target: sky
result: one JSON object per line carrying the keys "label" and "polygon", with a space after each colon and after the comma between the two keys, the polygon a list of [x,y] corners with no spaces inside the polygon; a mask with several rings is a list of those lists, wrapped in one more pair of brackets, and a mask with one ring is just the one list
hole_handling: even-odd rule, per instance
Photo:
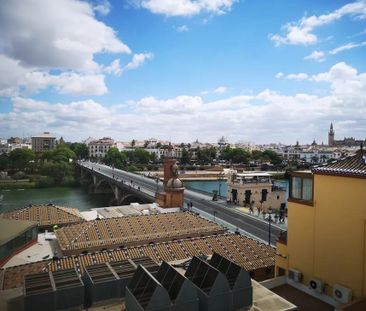
{"label": "sky", "polygon": [[81,141],[89,137],[99,138],[107,136],[123,141],[140,140],[154,138],[176,142],[216,142],[223,135],[230,142],[238,142],[304,144],[315,141],[327,143],[327,134],[331,121],[334,126],[336,140],[345,137],[366,138],[366,1],[306,0],[94,0],[87,1],[66,0],[0,0],[0,137],[20,136],[25,137],[48,131],[68,141]]}

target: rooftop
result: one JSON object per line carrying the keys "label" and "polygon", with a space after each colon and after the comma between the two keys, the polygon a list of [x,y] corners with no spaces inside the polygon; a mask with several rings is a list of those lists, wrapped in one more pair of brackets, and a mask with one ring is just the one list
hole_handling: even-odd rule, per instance
{"label": "rooftop", "polygon": [[354,177],[366,178],[366,150],[360,149],[356,153],[352,155],[322,166],[317,166],[313,167],[312,172],[316,174],[331,175],[337,176]]}
{"label": "rooftop", "polygon": [[11,267],[5,269],[2,280],[0,278],[0,290],[14,288],[22,286],[24,275],[28,274],[41,272],[46,270],[51,271],[56,271],[66,269],[76,268],[79,272],[83,271],[85,266],[128,259],[132,259],[144,256],[150,257],[156,262],[160,262],[165,261],[170,262],[190,258],[194,256],[205,255],[211,255],[215,252],[227,258],[248,271],[254,271],[274,266],[275,249],[267,245],[250,238],[244,236],[233,234],[221,234],[212,236],[178,240],[159,243],[152,243],[140,246],[132,247],[126,247],[81,255],[66,256],[58,259],[50,260],[45,260],[33,263]]}
{"label": "rooftop", "polygon": [[63,225],[67,224],[83,222],[85,220],[77,209],[70,208],[58,206],[50,204],[51,205],[32,205],[0,214],[0,218],[5,218],[9,219],[22,220],[34,221],[38,223],[40,227],[44,227],[56,225]]}
{"label": "rooftop", "polygon": [[60,247],[64,254],[76,254],[86,250],[100,250],[104,248],[114,248],[122,245],[126,246],[147,244],[152,241],[157,242],[170,240],[173,238],[184,238],[205,235],[211,235],[217,233],[224,233],[224,228],[217,224],[199,217],[189,212],[168,213],[153,215],[147,215],[131,216],[101,219],[68,226],[57,230],[56,234]]}
{"label": "rooftop", "polygon": [[51,132],[44,132],[40,134],[33,135],[32,138],[55,138],[57,137],[53,135],[49,133]]}

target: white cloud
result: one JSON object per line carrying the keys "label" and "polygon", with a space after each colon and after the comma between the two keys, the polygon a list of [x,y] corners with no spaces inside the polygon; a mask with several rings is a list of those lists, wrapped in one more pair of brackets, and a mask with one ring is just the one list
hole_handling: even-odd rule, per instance
{"label": "white cloud", "polygon": [[340,53],[340,52],[352,49],[359,47],[366,46],[366,41],[359,43],[348,43],[344,45],[343,45],[331,50],[329,53],[333,55]]}
{"label": "white cloud", "polygon": [[278,79],[285,78],[285,79],[301,81],[304,80],[308,80],[309,78],[308,74],[304,73],[302,73],[290,74],[286,75],[282,72],[278,72],[275,77]]}
{"label": "white cloud", "polygon": [[189,27],[186,25],[182,25],[178,27],[177,26],[177,31],[180,32],[185,32],[189,31]]}
{"label": "white cloud", "polygon": [[1,3],[0,18],[0,25],[1,51],[8,56],[19,61],[22,66],[42,68],[55,68],[73,70],[95,71],[99,67],[94,58],[94,54],[102,52],[123,53],[131,53],[130,49],[116,37],[114,30],[103,23],[95,19],[91,5],[85,2],[70,0],[41,0],[35,1],[14,0]]}
{"label": "white cloud", "polygon": [[314,60],[318,62],[323,62],[325,59],[325,53],[322,51],[318,51],[316,50],[314,51],[310,54],[304,57],[305,60]]}
{"label": "white cloud", "polygon": [[253,140],[257,142],[279,142],[294,143],[298,138],[302,143],[310,142],[315,138],[318,142],[326,141],[327,129],[330,122],[352,124],[352,127],[345,128],[342,132],[338,131],[338,135],[355,136],[354,129],[364,138],[366,133],[366,72],[360,73],[353,67],[345,63],[338,63],[325,72],[314,75],[309,78],[315,83],[322,83],[326,92],[321,96],[308,93],[299,93],[292,95],[282,94],[274,90],[266,89],[254,94],[228,97],[217,101],[206,101],[200,96],[184,95],[166,99],[148,97],[108,107],[92,100],[53,104],[25,98],[14,97],[12,111],[0,114],[0,131],[4,136],[21,135],[23,131],[30,134],[48,129],[71,140],[81,139],[95,134],[129,140],[133,137],[137,139],[143,139],[151,136],[178,141],[192,141],[197,138],[214,142],[223,135],[233,140]]}
{"label": "white cloud", "polygon": [[116,60],[112,61],[110,65],[103,68],[103,71],[108,74],[113,74],[117,76],[120,76],[122,73],[122,69],[120,63],[120,59],[114,59]]}
{"label": "white cloud", "polygon": [[222,94],[226,92],[227,91],[227,87],[223,86],[220,86],[216,88],[213,92],[217,94]]}
{"label": "white cloud", "polygon": [[186,17],[195,15],[199,14],[203,12],[211,13],[221,15],[231,10],[232,5],[237,1],[235,0],[173,0],[175,1],[167,0],[139,0],[138,5],[154,13],[169,16],[182,16]]}
{"label": "white cloud", "polygon": [[306,80],[309,78],[308,74],[304,73],[299,73],[295,74],[289,74],[285,77],[286,79],[295,80],[299,81]]}
{"label": "white cloud", "polygon": [[318,41],[318,37],[312,32],[318,27],[323,26],[329,24],[342,18],[343,16],[350,15],[360,19],[366,18],[366,1],[362,0],[347,4],[336,10],[330,13],[322,15],[316,16],[304,17],[296,22],[289,23],[283,26],[282,29],[285,35],[273,34],[275,35],[270,35],[270,39],[275,42],[276,46],[283,44],[296,45],[307,45],[316,43]]}
{"label": "white cloud", "polygon": [[[107,92],[104,77],[101,73],[103,66],[97,63],[94,58],[95,54],[108,52],[131,54],[130,48],[118,39],[114,30],[95,18],[94,11],[98,11],[101,14],[108,14],[110,7],[109,1],[99,1],[94,6],[86,2],[73,0],[39,0],[35,1],[25,0],[14,0],[2,2],[0,13],[0,96],[17,96],[22,89],[26,93],[35,92],[50,87],[62,94],[83,95],[101,95]],[[118,75],[118,68],[112,67],[107,69]],[[115,66],[119,64],[110,64]]]}
{"label": "white cloud", "polygon": [[111,8],[111,4],[107,0],[103,0],[98,2],[93,6],[93,10],[98,13],[104,16],[108,15],[110,12]]}
{"label": "white cloud", "polygon": [[143,65],[145,61],[150,60],[154,57],[153,53],[149,52],[150,53],[146,53],[134,54],[132,60],[125,66],[124,66],[123,70],[132,70],[137,68]]}

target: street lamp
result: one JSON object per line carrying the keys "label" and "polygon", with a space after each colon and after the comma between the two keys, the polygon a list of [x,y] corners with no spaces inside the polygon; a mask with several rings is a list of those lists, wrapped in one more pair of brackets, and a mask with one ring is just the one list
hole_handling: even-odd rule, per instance
{"label": "street lamp", "polygon": [[219,183],[218,198],[221,199],[221,182],[223,179],[223,173],[219,173],[218,178]]}
{"label": "street lamp", "polygon": [[213,211],[214,218],[214,222],[217,222],[215,221],[216,217],[217,211]]}
{"label": "street lamp", "polygon": [[268,210],[268,215],[269,213],[268,220],[269,225],[268,238],[268,245],[271,245],[271,226],[272,218],[271,214],[272,216],[272,211],[270,210]]}
{"label": "street lamp", "polygon": [[159,189],[159,177],[157,174],[156,180],[156,184],[157,188],[156,189],[156,193],[158,193]]}

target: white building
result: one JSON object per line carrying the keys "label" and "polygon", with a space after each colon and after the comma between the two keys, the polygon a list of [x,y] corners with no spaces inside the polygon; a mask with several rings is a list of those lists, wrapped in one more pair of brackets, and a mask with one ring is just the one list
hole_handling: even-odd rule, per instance
{"label": "white building", "polygon": [[115,144],[114,140],[108,137],[104,137],[104,138],[97,140],[96,140],[89,142],[88,146],[89,150],[89,157],[92,158],[104,158],[108,151],[111,147],[115,147]]}

